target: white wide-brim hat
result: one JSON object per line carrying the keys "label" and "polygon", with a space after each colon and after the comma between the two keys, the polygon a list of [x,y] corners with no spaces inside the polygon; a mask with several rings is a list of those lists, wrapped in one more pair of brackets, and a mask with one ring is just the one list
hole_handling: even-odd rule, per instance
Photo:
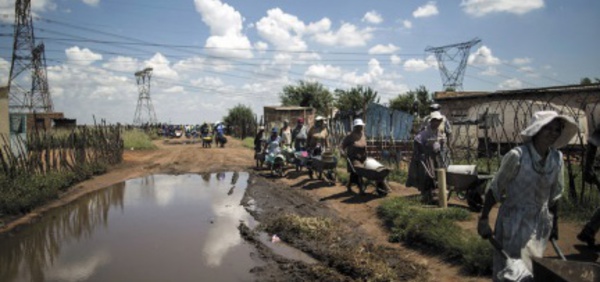
{"label": "white wide-brim hat", "polygon": [[322,116],[317,116],[315,119],[315,121],[320,121],[326,119]]}
{"label": "white wide-brim hat", "polygon": [[443,120],[444,117],[443,116],[439,111],[433,111],[432,113],[431,111],[429,118],[431,119],[429,120],[435,119],[439,120]]}
{"label": "white wide-brim hat", "polygon": [[362,119],[358,118],[354,120],[353,123],[353,127],[360,126],[364,126],[365,124]]}
{"label": "white wide-brim hat", "polygon": [[552,147],[556,149],[563,147],[568,144],[573,137],[578,133],[579,129],[577,124],[572,117],[564,115],[560,115],[554,111],[539,111],[534,113],[531,123],[527,128],[521,131],[521,135],[524,142],[530,141],[544,126],[548,124],[555,119],[562,119],[564,122],[564,127],[560,135],[554,143]]}

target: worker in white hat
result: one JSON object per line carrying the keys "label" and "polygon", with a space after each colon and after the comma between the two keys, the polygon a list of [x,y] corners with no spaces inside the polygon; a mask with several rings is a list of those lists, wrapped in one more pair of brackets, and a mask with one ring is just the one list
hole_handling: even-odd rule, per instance
{"label": "worker in white hat", "polygon": [[447,149],[447,141],[446,136],[443,131],[438,130],[444,119],[440,112],[435,111],[430,114],[428,122],[428,126],[424,128],[414,137],[413,148],[413,156],[409,168],[408,176],[406,184],[407,187],[416,187],[421,193],[421,199],[423,203],[430,204],[433,202],[433,192],[435,185],[433,171],[437,168],[446,168],[450,162],[445,158]]}
{"label": "worker in white hat", "polygon": [[347,163],[347,169],[350,176],[347,185],[348,192],[352,192],[351,187],[354,183],[357,185],[361,194],[364,194],[364,186],[362,182],[362,178],[357,175],[352,167],[363,167],[367,157],[366,152],[367,140],[364,131],[365,124],[362,119],[358,118],[353,120],[353,129],[349,134],[345,136],[340,145],[341,152],[347,156],[349,162],[353,164]]}
{"label": "worker in white hat", "polygon": [[[564,166],[562,153],[558,149],[568,144],[578,131],[578,126],[571,117],[562,115],[552,111],[541,111],[534,114],[530,125],[520,133],[524,144],[513,149],[504,155],[499,169],[495,175],[485,196],[484,204],[478,226],[478,232],[484,239],[493,236],[488,217],[491,209],[497,202],[501,203],[493,233],[496,240],[501,244],[502,248],[511,258],[522,259],[530,272],[532,272],[531,257],[541,257],[546,247],[548,240],[558,238],[557,212],[558,200],[561,196],[564,189],[563,170]],[[497,280],[508,269],[506,261],[499,251],[495,251],[494,256],[493,269],[494,279]]]}
{"label": "worker in white hat", "polygon": [[321,152],[315,152],[315,149],[320,146],[320,150],[324,150],[328,148],[328,141],[329,133],[327,128],[325,124],[325,118],[319,115],[315,118],[315,122],[314,126],[309,129],[307,139],[307,150],[312,153],[319,155]]}

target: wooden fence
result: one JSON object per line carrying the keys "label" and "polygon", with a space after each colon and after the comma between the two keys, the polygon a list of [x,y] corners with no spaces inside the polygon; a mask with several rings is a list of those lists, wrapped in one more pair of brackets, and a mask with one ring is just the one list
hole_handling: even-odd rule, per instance
{"label": "wooden fence", "polygon": [[21,174],[44,174],[49,172],[68,171],[75,171],[82,166],[91,165],[110,165],[122,162],[123,142],[121,135],[121,125],[108,125],[104,123],[100,125],[78,127],[69,131],[35,131],[28,133],[26,139],[17,136],[11,141],[8,136],[1,135],[3,145],[0,149],[0,174],[11,177]]}

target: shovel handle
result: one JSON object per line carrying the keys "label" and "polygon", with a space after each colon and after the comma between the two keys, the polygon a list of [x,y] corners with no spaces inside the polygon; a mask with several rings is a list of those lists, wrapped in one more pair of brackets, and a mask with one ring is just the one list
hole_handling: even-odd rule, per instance
{"label": "shovel handle", "polygon": [[551,239],[551,243],[555,251],[563,261],[564,261],[568,260],[566,258],[558,246],[555,239]]}
{"label": "shovel handle", "polygon": [[493,246],[497,251],[501,253],[504,258],[507,259],[509,258],[509,256],[503,249],[502,245],[501,245],[493,236],[488,239]]}

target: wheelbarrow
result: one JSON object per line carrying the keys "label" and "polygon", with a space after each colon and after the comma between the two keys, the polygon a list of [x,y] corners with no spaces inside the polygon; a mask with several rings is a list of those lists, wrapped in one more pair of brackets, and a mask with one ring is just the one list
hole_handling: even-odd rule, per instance
{"label": "wheelbarrow", "polygon": [[323,180],[323,174],[325,174],[325,177],[331,186],[335,185],[337,177],[337,170],[336,172],[337,164],[337,158],[331,153],[324,153],[319,156],[313,156],[307,160],[307,167],[310,179],[314,179],[314,174],[317,173],[317,177],[319,180]]}
{"label": "wheelbarrow", "polygon": [[368,181],[363,185],[365,190],[369,182],[375,182],[376,191],[378,195],[382,196],[386,196],[390,190],[389,185],[387,182],[387,177],[390,173],[390,169],[386,167],[373,158],[367,157],[366,161],[364,162],[364,166],[354,166],[349,158],[346,159],[351,169],[355,173],[360,177],[364,178]]}
{"label": "wheelbarrow", "polygon": [[486,190],[487,182],[493,178],[493,175],[481,175],[477,173],[476,165],[449,165],[446,170],[446,184],[449,190],[448,195],[447,194],[449,200],[453,192],[459,200],[466,200],[470,209],[476,212],[481,211],[483,204],[483,200]]}

